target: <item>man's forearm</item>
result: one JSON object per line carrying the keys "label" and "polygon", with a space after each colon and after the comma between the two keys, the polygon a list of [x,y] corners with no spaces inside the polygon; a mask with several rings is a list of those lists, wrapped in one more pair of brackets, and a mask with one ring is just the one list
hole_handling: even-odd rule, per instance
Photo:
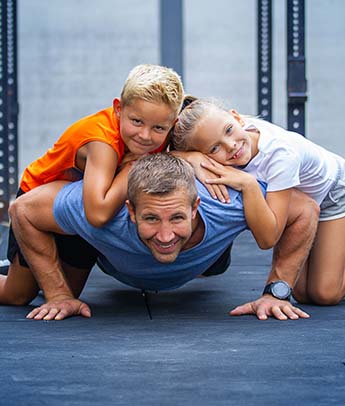
{"label": "man's forearm", "polygon": [[49,231],[56,231],[57,227],[52,212],[52,207],[54,199],[53,193],[47,199],[45,193],[32,193],[35,191],[26,194],[16,200],[11,206],[9,211],[12,225],[17,241],[26,260],[37,281],[44,293],[47,301],[58,298],[70,298],[74,296],[65,278],[59,258],[54,236]]}
{"label": "man's forearm", "polygon": [[293,287],[303,266],[309,255],[310,250],[315,237],[318,223],[319,211],[317,204],[312,200],[303,195],[301,192],[294,191],[291,201],[287,226],[281,238],[275,247],[273,253],[272,269],[268,278],[267,283],[279,280],[283,280]]}

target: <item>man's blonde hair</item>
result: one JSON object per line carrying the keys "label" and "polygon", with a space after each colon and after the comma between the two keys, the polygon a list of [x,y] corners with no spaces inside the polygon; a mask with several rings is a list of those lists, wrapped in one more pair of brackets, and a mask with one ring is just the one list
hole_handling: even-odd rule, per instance
{"label": "man's blonde hair", "polygon": [[121,95],[121,102],[122,106],[130,105],[135,99],[139,99],[155,103],[163,103],[169,106],[175,114],[177,116],[181,108],[184,95],[183,85],[180,76],[173,70],[163,66],[147,64],[143,64],[137,66],[131,70],[125,82]]}

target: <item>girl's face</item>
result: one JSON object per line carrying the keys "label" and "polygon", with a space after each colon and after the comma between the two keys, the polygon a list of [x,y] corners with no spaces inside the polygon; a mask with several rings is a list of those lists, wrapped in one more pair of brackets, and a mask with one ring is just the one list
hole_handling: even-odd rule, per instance
{"label": "girl's face", "polygon": [[188,145],[189,149],[199,151],[207,155],[223,165],[240,166],[246,165],[257,153],[257,143],[253,132],[244,130],[244,122],[240,115],[234,109],[229,112],[216,108],[211,108],[205,116],[201,120],[197,126],[194,133],[190,139]]}

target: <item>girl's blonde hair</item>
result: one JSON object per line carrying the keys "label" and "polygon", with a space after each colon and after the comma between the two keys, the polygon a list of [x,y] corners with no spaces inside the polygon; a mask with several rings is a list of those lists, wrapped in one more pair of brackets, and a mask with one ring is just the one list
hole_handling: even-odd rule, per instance
{"label": "girl's blonde hair", "polygon": [[188,151],[189,149],[189,139],[194,133],[198,124],[203,117],[213,108],[214,108],[226,111],[225,107],[219,102],[215,100],[198,99],[194,98],[195,100],[188,104],[181,112],[175,125],[170,134],[170,138],[171,150]]}

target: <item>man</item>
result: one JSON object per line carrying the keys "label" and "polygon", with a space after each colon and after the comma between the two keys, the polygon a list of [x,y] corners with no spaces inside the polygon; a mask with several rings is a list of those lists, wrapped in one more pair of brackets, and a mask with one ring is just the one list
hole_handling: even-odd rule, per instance
{"label": "man", "polygon": [[[74,270],[61,264],[53,236],[48,232],[78,234],[94,246],[100,253],[100,264],[104,271],[126,284],[144,290],[163,290],[176,288],[205,272],[213,271],[213,265],[222,257],[233,241],[246,227],[241,194],[229,188],[231,203],[225,204],[211,198],[205,188],[200,183],[197,190],[192,168],[185,161],[167,154],[154,154],[139,160],[129,172],[127,209],[123,208],[107,225],[100,229],[89,225],[84,215],[81,182],[75,182],[64,187],[64,182],[56,182],[42,186],[17,199],[11,207],[10,212],[13,228],[23,253],[35,277],[28,270],[24,272],[19,268],[8,277],[20,281],[21,303],[27,303],[38,293],[37,281],[45,295],[46,303],[28,314],[28,318],[58,320],[74,315],[91,316],[91,311],[87,305],[76,298],[83,288],[90,270]],[[283,243],[276,252],[267,284],[283,280],[283,287],[294,286],[300,269],[309,251],[317,223],[317,211],[312,203],[301,195],[296,193],[294,204],[290,211],[288,226],[282,239]],[[283,300],[276,298],[280,295],[270,291],[257,300],[234,309],[230,314],[237,315],[250,313],[256,314],[259,319],[265,319],[271,315],[279,319],[309,317],[303,311],[293,306],[288,300],[290,291]]]}

